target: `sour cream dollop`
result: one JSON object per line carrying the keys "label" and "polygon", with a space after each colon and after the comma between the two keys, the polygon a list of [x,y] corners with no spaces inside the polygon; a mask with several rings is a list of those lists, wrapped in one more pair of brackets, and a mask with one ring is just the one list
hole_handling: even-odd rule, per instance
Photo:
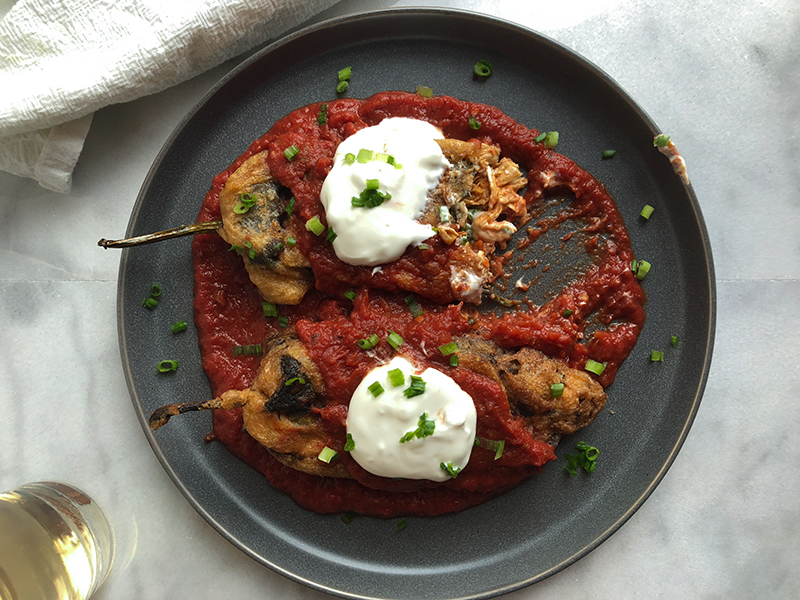
{"label": "sour cream dollop", "polygon": [[[449,463],[456,471],[464,468],[468,464],[476,433],[476,410],[472,399],[453,379],[436,369],[428,368],[418,375],[425,381],[425,390],[422,394],[409,398],[403,394],[411,382],[410,376],[416,373],[412,364],[403,357],[395,357],[389,364],[373,369],[362,381],[352,396],[346,426],[356,445],[350,454],[358,464],[370,473],[385,477],[446,481],[452,476],[440,466]],[[403,436],[418,429],[420,418],[425,412],[435,424],[432,435],[400,443]],[[393,387],[388,372],[399,368],[405,377],[403,385]],[[385,390],[376,397],[368,388],[377,381]]]}
{"label": "sour cream dollop", "polygon": [[[348,264],[374,266],[397,260],[409,246],[419,244],[434,234],[432,227],[417,222],[426,204],[428,191],[435,186],[449,164],[435,140],[443,138],[442,132],[430,123],[410,118],[388,118],[374,126],[363,129],[341,142],[334,157],[334,165],[324,181],[320,197],[325,210],[328,224],[337,234],[332,246],[338,258]],[[373,208],[352,206],[352,198],[360,196],[367,186],[367,180],[378,180],[380,193],[390,193],[392,198]],[[345,160],[348,153],[357,158],[361,150],[371,151],[374,157],[380,155],[393,157],[394,165],[378,157],[363,162]]]}

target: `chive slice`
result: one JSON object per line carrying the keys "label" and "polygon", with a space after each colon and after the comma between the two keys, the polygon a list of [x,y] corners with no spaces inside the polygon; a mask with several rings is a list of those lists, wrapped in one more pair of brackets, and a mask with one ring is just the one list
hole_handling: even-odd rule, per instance
{"label": "chive slice", "polygon": [[424,313],[417,300],[413,295],[408,295],[404,300],[408,307],[411,313],[413,318],[416,318]]}
{"label": "chive slice", "polygon": [[343,514],[342,514],[340,518],[343,523],[347,525],[348,525],[353,522],[357,515],[358,514],[353,511],[349,511]]}
{"label": "chive slice", "polygon": [[347,153],[344,158],[344,163],[348,165],[352,165],[356,160],[356,155],[352,153]]}
{"label": "chive slice", "polygon": [[444,463],[443,461],[439,466],[452,478],[456,478],[462,469],[453,465],[452,462]]}
{"label": "chive slice", "polygon": [[597,375],[601,375],[604,371],[607,364],[598,362],[592,359],[588,359],[585,365],[585,370],[593,373]]}
{"label": "chive slice", "polygon": [[562,317],[567,318],[573,314],[574,314],[574,311],[570,309],[565,309],[562,313]]}
{"label": "chive slice", "polygon": [[655,350],[651,351],[651,356],[650,358],[651,362],[663,362],[664,358],[664,354],[663,351],[660,351]]}
{"label": "chive slice", "polygon": [[377,334],[372,334],[367,338],[363,338],[357,341],[358,346],[364,350],[368,350],[374,347],[378,344],[380,339]]}
{"label": "chive slice", "polygon": [[292,161],[299,153],[299,149],[296,145],[292,145],[285,149],[283,153],[285,157],[288,161]]}
{"label": "chive slice", "polygon": [[493,71],[493,65],[490,61],[483,59],[485,60],[480,60],[474,65],[473,69],[473,73],[475,77],[482,78],[487,78],[492,75]]}
{"label": "chive slice", "polygon": [[326,237],[326,241],[331,242],[332,242],[336,239],[337,235],[333,229],[332,227],[329,227],[327,231]]}
{"label": "chive slice", "polygon": [[148,298],[147,298],[143,301],[142,306],[150,310],[152,310],[158,305],[158,301],[154,298],[150,297]]}
{"label": "chive slice", "polygon": [[550,393],[551,397],[559,397],[563,395],[564,390],[565,386],[564,383],[555,383],[550,386]]}
{"label": "chive slice", "polygon": [[418,249],[422,250],[426,250],[430,249],[430,245],[426,243],[422,243],[418,245]]}
{"label": "chive slice", "polygon": [[458,351],[458,347],[455,342],[451,342],[446,344],[439,346],[439,350],[443,356],[448,356],[453,354]]}
{"label": "chive slice", "polygon": [[469,119],[469,126],[471,129],[476,130],[480,129],[481,125],[474,116],[470,116]]}
{"label": "chive slice", "polygon": [[432,97],[433,93],[432,88],[426,86],[418,85],[416,91],[419,96],[426,98]]}
{"label": "chive slice", "polygon": [[325,124],[327,120],[327,116],[328,104],[321,104],[319,112],[317,118],[317,124],[321,125]]}
{"label": "chive slice", "polygon": [[244,214],[248,212],[257,202],[257,197],[250,193],[242,193],[239,198],[239,202],[233,209],[236,214]]}
{"label": "chive slice", "polygon": [[265,317],[277,317],[278,315],[277,308],[276,304],[268,302],[262,302],[262,310]]}
{"label": "chive slice", "polygon": [[678,337],[673,335],[672,337],[671,335],[671,343],[672,347],[677,347],[678,345]]}
{"label": "chive slice", "polygon": [[459,362],[458,354],[454,354],[450,356],[449,361],[450,366],[454,367],[458,366]]}
{"label": "chive slice", "polygon": [[498,460],[502,456],[505,444],[505,440],[492,440],[475,437],[473,445],[479,447],[495,452],[495,456],[494,460]]}
{"label": "chive slice", "polygon": [[343,449],[348,452],[349,452],[355,449],[356,445],[354,440],[352,436],[352,434],[348,433],[346,435],[346,442]]}
{"label": "chive slice", "polygon": [[654,212],[654,208],[650,205],[646,204],[643,208],[640,214],[643,218],[648,219],[649,219],[653,212]]}
{"label": "chive slice", "polygon": [[351,300],[351,301],[355,299],[356,295],[356,291],[350,290],[346,292],[345,291],[344,295],[347,299]]}
{"label": "chive slice", "polygon": [[659,147],[664,147],[669,145],[670,141],[670,137],[663,134],[658,134],[654,139],[654,146]]}
{"label": "chive slice", "polygon": [[345,92],[348,89],[349,85],[348,81],[341,81],[337,84],[336,88],[336,92],[340,94]]}
{"label": "chive slice", "polygon": [[602,158],[605,159],[610,159],[614,157],[616,153],[616,150],[604,150],[602,153]]}
{"label": "chive slice", "polygon": [[396,350],[398,350],[400,346],[403,342],[403,338],[400,335],[393,331],[391,331],[387,338],[387,342]]}
{"label": "chive slice", "polygon": [[151,297],[156,298],[160,296],[162,292],[162,287],[158,284],[152,284],[151,286],[150,295]]}
{"label": "chive slice", "polygon": [[399,387],[405,383],[405,377],[401,369],[397,368],[389,371],[388,370],[388,374],[390,382],[393,387]]}
{"label": "chive slice", "polygon": [[178,321],[171,326],[171,329],[173,333],[177,333],[182,332],[187,330],[188,326],[186,322],[184,321]]}
{"label": "chive slice", "polygon": [[346,67],[338,72],[338,77],[339,81],[346,81],[350,79],[351,77],[352,71],[352,67]]}
{"label": "chive slice", "polygon": [[306,383],[305,379],[301,377],[295,377],[289,379],[285,382],[285,386],[290,386],[294,384],[294,383],[298,383],[302,385]]}
{"label": "chive slice", "polygon": [[383,387],[380,382],[376,381],[368,386],[368,390],[371,392],[374,397],[378,397],[380,395],[385,391]]}
{"label": "chive slice", "polygon": [[338,457],[338,453],[332,449],[327,446],[325,446],[319,454],[318,459],[325,463],[329,463],[334,460]]}
{"label": "chive slice", "polygon": [[408,432],[401,437],[399,443],[405,443],[414,439],[421,439],[433,435],[435,428],[435,420],[428,420],[428,413],[424,412],[418,419],[418,425],[416,429]]}
{"label": "chive slice", "polygon": [[400,532],[407,528],[407,523],[406,519],[401,519],[397,524],[396,528],[396,532]]}
{"label": "chive slice", "polygon": [[599,455],[599,450],[595,447],[591,446],[584,442],[578,442],[574,445],[579,452],[577,455],[566,454],[567,463],[565,470],[572,476],[576,476],[578,472],[579,467],[583,468],[586,472],[591,473],[595,471],[596,465],[596,461]]}
{"label": "chive slice", "polygon": [[411,381],[410,386],[403,391],[404,396],[411,398],[425,393],[426,383],[420,376],[410,375]]}
{"label": "chive slice", "polygon": [[290,236],[288,236],[286,242],[287,246],[294,247],[296,246],[296,240],[294,237]]}
{"label": "chive slice", "polygon": [[547,136],[547,132],[541,132],[535,139],[534,137],[534,141],[538,143],[538,142],[542,142]]}
{"label": "chive slice", "polygon": [[364,164],[371,161],[374,153],[370,150],[362,148],[359,151],[356,157],[357,162]]}
{"label": "chive slice", "polygon": [[293,195],[288,202],[285,210],[288,216],[292,216],[293,212],[296,203],[296,199]]}
{"label": "chive slice", "polygon": [[367,179],[366,182],[366,189],[369,190],[378,190],[380,186],[380,183],[378,179]]}
{"label": "chive slice", "polygon": [[285,316],[280,316],[277,318],[277,322],[280,327],[284,328],[289,326],[289,318]]}
{"label": "chive slice", "polygon": [[638,262],[635,274],[636,278],[642,281],[649,272],[651,268],[651,264],[649,262],[642,260],[638,261]]}
{"label": "chive slice", "polygon": [[246,356],[255,355],[261,355],[263,351],[261,344],[249,344],[247,345],[238,345],[234,346],[232,350],[233,356],[248,355]]}
{"label": "chive slice", "polygon": [[559,133],[556,131],[548,131],[542,143],[548,148],[551,149],[555,148],[559,141]]}
{"label": "chive slice", "polygon": [[178,360],[163,360],[158,363],[157,368],[160,373],[173,372],[177,370],[178,366]]}
{"label": "chive slice", "polygon": [[310,231],[317,236],[321,235],[325,229],[318,216],[315,215],[306,222],[305,226],[306,230]]}

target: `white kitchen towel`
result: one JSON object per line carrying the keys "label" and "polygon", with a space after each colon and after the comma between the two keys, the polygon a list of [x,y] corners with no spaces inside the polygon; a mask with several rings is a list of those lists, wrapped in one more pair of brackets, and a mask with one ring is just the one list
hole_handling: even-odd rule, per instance
{"label": "white kitchen towel", "polygon": [[159,91],[190,78],[287,31],[339,0],[18,0],[0,22],[0,169],[22,176],[35,178],[44,188],[60,192],[70,191],[71,178],[95,111],[103,106],[124,102]]}

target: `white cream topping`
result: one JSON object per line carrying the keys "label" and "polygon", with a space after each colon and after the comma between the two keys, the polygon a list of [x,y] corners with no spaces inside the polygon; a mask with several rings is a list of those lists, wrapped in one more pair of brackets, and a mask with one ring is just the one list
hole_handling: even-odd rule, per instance
{"label": "white cream topping", "polygon": [[[349,264],[374,266],[397,260],[410,245],[417,245],[434,235],[432,228],[416,221],[421,215],[427,201],[428,191],[435,186],[449,164],[435,140],[443,137],[441,131],[427,122],[405,118],[389,118],[372,127],[364,128],[343,141],[339,146],[334,157],[334,164],[323,185],[320,198],[325,209],[327,222],[337,235],[332,244],[338,259]],[[391,194],[391,198],[375,208],[352,207],[352,198],[360,196],[367,186],[367,180],[378,180],[380,192]],[[361,149],[392,156],[400,168],[381,160],[347,163],[345,158],[349,153],[357,157]]]}
{"label": "white cream topping", "polygon": [[[359,465],[372,474],[385,477],[446,481],[451,477],[440,465],[450,463],[458,471],[468,464],[476,433],[476,410],[472,399],[453,379],[436,369],[428,368],[418,375],[425,381],[425,390],[422,394],[409,398],[403,394],[411,382],[410,376],[417,373],[412,364],[403,357],[395,357],[390,363],[372,370],[355,390],[350,403],[346,426],[356,445],[350,454]],[[409,432],[417,430],[420,418],[425,412],[435,424],[433,433],[427,437],[415,438],[401,444],[400,439]],[[393,388],[388,372],[399,368],[404,374],[404,384]],[[368,388],[377,380],[385,390],[376,397]]]}

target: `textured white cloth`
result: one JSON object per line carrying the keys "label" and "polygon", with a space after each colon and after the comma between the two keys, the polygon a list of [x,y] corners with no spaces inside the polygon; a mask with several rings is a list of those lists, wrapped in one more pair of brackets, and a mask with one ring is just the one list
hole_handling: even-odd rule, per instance
{"label": "textured white cloth", "polygon": [[333,4],[338,0],[18,0],[0,23],[0,169],[37,180],[43,187],[60,192],[69,192],[71,177],[91,123],[93,112],[106,105],[125,102],[163,90],[281,34]]}

